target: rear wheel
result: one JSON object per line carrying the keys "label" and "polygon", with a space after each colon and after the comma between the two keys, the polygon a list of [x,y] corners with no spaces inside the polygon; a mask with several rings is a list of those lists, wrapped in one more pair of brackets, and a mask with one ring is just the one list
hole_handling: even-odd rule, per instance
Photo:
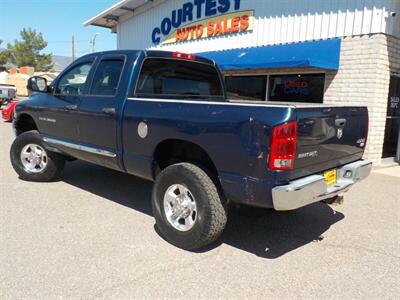
{"label": "rear wheel", "polygon": [[166,168],[157,176],[153,191],[152,199],[153,211],[157,226],[162,236],[171,243],[181,248],[188,250],[194,250],[205,246],[215,241],[221,234],[225,227],[227,219],[227,212],[216,186],[209,176],[201,168],[189,163],[177,163]]}
{"label": "rear wheel", "polygon": [[41,137],[37,131],[29,131],[17,136],[11,147],[10,154],[11,162],[14,169],[22,180],[32,181],[45,182],[54,180],[59,177],[65,164],[65,160],[62,155],[46,150],[43,144]]}

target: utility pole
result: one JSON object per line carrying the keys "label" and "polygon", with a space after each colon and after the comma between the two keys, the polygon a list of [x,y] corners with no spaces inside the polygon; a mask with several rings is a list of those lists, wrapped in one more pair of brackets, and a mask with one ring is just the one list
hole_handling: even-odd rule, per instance
{"label": "utility pole", "polygon": [[96,33],[93,38],[88,42],[91,44],[92,44],[92,52],[96,52],[95,51],[96,38],[99,34],[100,33]]}
{"label": "utility pole", "polygon": [[73,34],[72,36],[72,50],[71,48],[72,52],[72,62],[75,61],[75,39]]}

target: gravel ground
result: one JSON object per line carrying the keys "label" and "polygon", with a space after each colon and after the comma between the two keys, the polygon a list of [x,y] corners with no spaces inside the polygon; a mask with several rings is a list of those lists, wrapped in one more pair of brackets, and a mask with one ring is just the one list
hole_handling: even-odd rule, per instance
{"label": "gravel ground", "polygon": [[0,299],[54,299],[58,298],[77,299],[103,298],[108,299],[149,298],[224,298],[241,299],[246,298],[281,299],[301,298],[366,299],[400,299],[400,166],[387,173],[373,172],[369,178],[356,186],[347,194],[343,206],[329,206],[319,203],[294,211],[286,212],[249,208],[231,210],[227,229],[219,242],[204,250],[196,253],[180,250],[165,242],[155,230],[150,203],[151,183],[137,178],[79,161],[67,164],[61,181],[53,183],[32,183],[19,180],[9,163],[9,148],[13,138],[11,124],[0,123]]}

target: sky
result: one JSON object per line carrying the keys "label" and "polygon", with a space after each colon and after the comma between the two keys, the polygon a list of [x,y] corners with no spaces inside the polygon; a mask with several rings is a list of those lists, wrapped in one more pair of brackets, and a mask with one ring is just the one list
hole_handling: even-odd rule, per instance
{"label": "sky", "polygon": [[118,2],[118,0],[0,0],[0,40],[4,40],[0,48],[5,48],[7,43],[11,43],[16,39],[20,39],[19,32],[25,27],[29,27],[42,33],[48,45],[43,51],[43,53],[51,53],[54,55],[71,56],[71,43],[72,35],[75,35],[75,40],[76,56],[78,57],[91,52],[91,45],[88,41],[97,33],[99,34],[96,39],[96,51],[111,50],[116,49],[116,34],[112,34],[110,29],[93,26],[84,27],[82,23]]}

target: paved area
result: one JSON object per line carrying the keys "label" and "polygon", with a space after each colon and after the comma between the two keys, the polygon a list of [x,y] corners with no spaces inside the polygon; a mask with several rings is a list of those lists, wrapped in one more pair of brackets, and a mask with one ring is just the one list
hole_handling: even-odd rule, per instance
{"label": "paved area", "polygon": [[391,176],[397,177],[400,178],[400,167],[396,166],[398,167],[388,167],[378,168],[373,171],[376,173]]}
{"label": "paved area", "polygon": [[[54,299],[63,298],[72,299],[183,298],[233,298],[292,299],[296,298],[371,299],[398,299],[400,294],[400,180],[397,176],[375,173],[348,193],[343,205],[330,207],[319,203],[291,212],[276,212],[269,210],[252,209],[232,210],[225,234],[218,243],[199,253],[186,252],[169,245],[156,232],[150,206],[151,183],[136,178],[82,162],[68,163],[61,181],[53,183],[32,183],[19,180],[9,164],[8,151],[13,138],[10,124],[0,122],[0,299]],[[399,174],[400,166],[390,172]]]}

